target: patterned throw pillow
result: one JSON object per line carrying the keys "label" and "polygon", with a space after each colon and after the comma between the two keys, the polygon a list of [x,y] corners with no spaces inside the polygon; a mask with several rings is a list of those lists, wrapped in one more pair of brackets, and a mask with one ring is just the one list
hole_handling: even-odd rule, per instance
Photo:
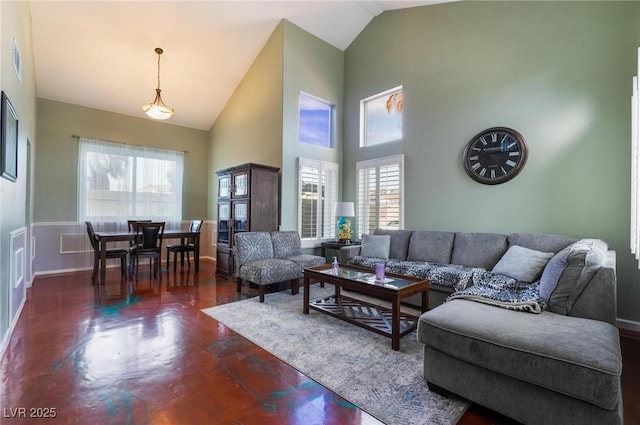
{"label": "patterned throw pillow", "polygon": [[389,259],[390,243],[390,235],[370,235],[366,234],[362,236],[360,255],[364,257],[371,257]]}
{"label": "patterned throw pillow", "polygon": [[492,270],[493,273],[500,274],[516,279],[517,281],[529,283],[533,282],[539,277],[549,260],[553,257],[554,253],[547,253],[534,250],[515,245],[513,245],[505,253]]}

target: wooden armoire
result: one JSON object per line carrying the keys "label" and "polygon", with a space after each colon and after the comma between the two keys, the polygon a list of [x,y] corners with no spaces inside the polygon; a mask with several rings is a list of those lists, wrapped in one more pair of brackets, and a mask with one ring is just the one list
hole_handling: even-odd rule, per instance
{"label": "wooden armoire", "polygon": [[278,230],[279,186],[279,168],[252,163],[248,163],[216,171],[218,182],[217,211],[217,260],[216,273],[229,278],[234,275],[233,244],[234,234],[239,232],[256,231],[273,231]]}

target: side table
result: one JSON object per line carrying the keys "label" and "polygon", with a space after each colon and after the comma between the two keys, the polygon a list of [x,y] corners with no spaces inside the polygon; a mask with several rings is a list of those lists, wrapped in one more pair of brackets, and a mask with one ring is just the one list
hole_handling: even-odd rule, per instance
{"label": "side table", "polygon": [[327,249],[338,250],[346,246],[361,245],[361,241],[353,241],[349,243],[340,243],[337,241],[332,241],[330,242],[322,242],[321,245],[321,256],[326,258],[326,251]]}

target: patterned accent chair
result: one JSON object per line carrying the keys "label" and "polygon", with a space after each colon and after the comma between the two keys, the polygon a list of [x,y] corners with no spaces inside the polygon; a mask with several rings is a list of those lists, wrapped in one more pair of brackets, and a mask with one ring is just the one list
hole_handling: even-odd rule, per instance
{"label": "patterned accent chair", "polygon": [[243,280],[258,285],[260,302],[264,302],[265,290],[266,285],[287,281],[291,281],[291,291],[292,295],[298,294],[299,265],[288,260],[275,258],[270,234],[266,232],[243,232],[234,234],[235,251],[234,249],[237,291],[240,292]]}
{"label": "patterned accent chair", "polygon": [[292,295],[298,294],[299,285],[298,279],[302,277],[303,269],[310,266],[324,264],[324,257],[302,254],[300,240],[298,233],[294,232],[243,232],[234,234],[235,276],[236,274],[237,291],[240,292],[243,281],[258,285],[260,302],[264,302],[265,288],[269,285],[281,282],[290,281]]}
{"label": "patterned accent chair", "polygon": [[303,277],[303,268],[321,265],[326,263],[325,258],[320,256],[306,254],[302,254],[300,234],[296,231],[275,231],[271,233],[271,237],[275,258],[286,259],[299,265],[300,272],[299,277]]}

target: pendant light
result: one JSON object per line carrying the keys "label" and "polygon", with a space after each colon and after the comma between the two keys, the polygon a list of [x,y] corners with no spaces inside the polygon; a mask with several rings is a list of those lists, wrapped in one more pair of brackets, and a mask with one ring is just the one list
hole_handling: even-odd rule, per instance
{"label": "pendant light", "polygon": [[156,95],[154,100],[150,104],[146,104],[142,106],[142,110],[150,117],[154,119],[162,120],[170,118],[174,114],[174,109],[167,107],[162,100],[161,96],[160,81],[160,56],[164,51],[160,48],[155,48],[155,51],[158,55],[158,61],[157,82]]}

